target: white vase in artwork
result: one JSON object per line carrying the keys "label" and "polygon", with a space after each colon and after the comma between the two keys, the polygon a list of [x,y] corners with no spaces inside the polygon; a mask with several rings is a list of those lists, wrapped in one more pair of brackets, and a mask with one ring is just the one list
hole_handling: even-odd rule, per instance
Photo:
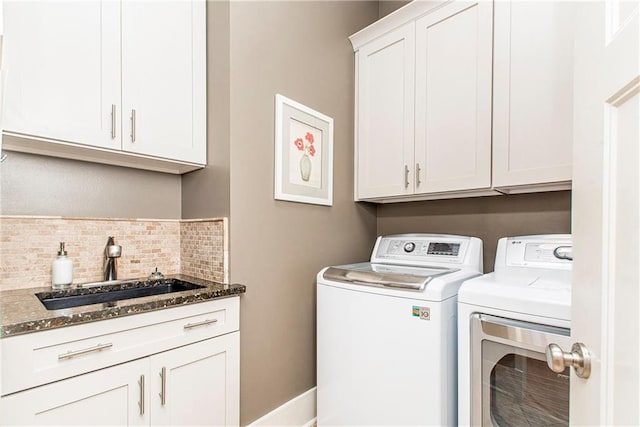
{"label": "white vase in artwork", "polygon": [[301,157],[300,163],[300,167],[301,177],[303,181],[308,182],[310,177],[312,164],[310,159],[306,153]]}

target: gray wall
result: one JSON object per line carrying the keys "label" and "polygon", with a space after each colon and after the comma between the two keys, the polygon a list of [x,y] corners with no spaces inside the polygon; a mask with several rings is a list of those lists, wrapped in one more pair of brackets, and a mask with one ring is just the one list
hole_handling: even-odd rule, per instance
{"label": "gray wall", "polygon": [[[376,231],[375,207],[353,203],[353,143],[354,55],[347,37],[376,20],[378,11],[377,2],[347,1],[325,2],[232,2],[231,10],[231,280],[246,284],[248,290],[241,300],[241,424],[249,423],[285,402],[315,386],[315,275],[323,266],[362,260],[369,257]],[[274,96],[277,92],[334,118],[334,202],[332,207],[277,201],[273,199],[274,143]]]}
{"label": "gray wall", "polygon": [[378,18],[381,18],[385,16],[403,6],[411,2],[409,0],[383,0],[379,2]]}
{"label": "gray wall", "polygon": [[230,69],[230,34],[229,1],[208,1],[207,6],[207,112],[208,164],[206,168],[183,175],[182,184],[182,218],[228,217],[230,213]]}
{"label": "gray wall", "polygon": [[0,213],[6,215],[38,215],[176,219],[181,218],[181,176],[106,165],[13,152],[6,152],[7,158],[0,166]]}
{"label": "gray wall", "polygon": [[484,245],[484,266],[485,272],[493,271],[497,241],[501,237],[534,234],[557,233],[571,233],[571,193],[567,191],[559,192],[540,193],[446,200],[442,200],[381,205],[378,207],[377,234],[388,234],[412,232],[426,232],[468,235],[482,238]]}

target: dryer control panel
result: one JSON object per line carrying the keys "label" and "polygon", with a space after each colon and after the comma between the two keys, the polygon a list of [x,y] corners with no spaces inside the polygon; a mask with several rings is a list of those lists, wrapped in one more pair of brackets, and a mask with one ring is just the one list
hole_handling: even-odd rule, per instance
{"label": "dryer control panel", "polygon": [[521,267],[555,269],[570,270],[573,258],[572,253],[572,242],[571,235],[559,234],[555,235],[541,235],[510,237],[499,239],[496,257],[495,271],[505,267]]}

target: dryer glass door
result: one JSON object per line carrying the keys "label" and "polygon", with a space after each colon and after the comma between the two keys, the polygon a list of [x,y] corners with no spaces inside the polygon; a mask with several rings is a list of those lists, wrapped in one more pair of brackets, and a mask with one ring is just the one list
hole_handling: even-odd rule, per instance
{"label": "dryer glass door", "polygon": [[493,426],[508,426],[531,425],[560,426],[569,425],[569,367],[561,374],[553,373],[547,366],[544,352],[547,345],[553,342],[569,344],[569,330],[486,315],[476,314],[472,317],[472,416],[474,425]]}

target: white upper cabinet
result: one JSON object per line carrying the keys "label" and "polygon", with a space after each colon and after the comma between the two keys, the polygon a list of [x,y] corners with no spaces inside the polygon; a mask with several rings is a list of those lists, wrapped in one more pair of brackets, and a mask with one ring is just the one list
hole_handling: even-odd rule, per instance
{"label": "white upper cabinet", "polygon": [[571,2],[501,2],[495,2],[495,44],[494,57],[493,186],[510,191],[519,191],[519,187],[535,186],[563,188],[569,188],[572,177],[573,59],[573,21],[578,6]]}
{"label": "white upper cabinet", "polygon": [[415,169],[416,193],[450,192],[464,190],[486,189],[491,186],[491,90],[492,2],[460,2],[452,3],[416,21]]}
{"label": "white upper cabinet", "polygon": [[414,23],[409,24],[366,45],[357,53],[358,79],[358,131],[360,144],[357,151],[358,171],[358,193],[361,198],[385,197],[413,193],[413,182],[408,170],[413,168],[414,146],[414,39]]}
{"label": "white upper cabinet", "polygon": [[124,129],[123,149],[132,152],[198,163],[206,163],[206,124],[205,105],[206,101],[205,26],[205,3],[201,1],[174,1],[170,2],[154,1],[123,1],[122,6],[122,102]]}
{"label": "white upper cabinet", "polygon": [[55,0],[51,1],[11,1],[4,4],[4,40],[3,67],[7,72],[4,125],[6,149],[177,173],[193,170],[206,164],[206,29],[205,2],[200,0],[180,1],[72,1]]}
{"label": "white upper cabinet", "polygon": [[414,1],[350,37],[356,54],[355,199],[382,202],[419,200],[567,189],[571,186],[573,67],[573,20],[575,5],[568,2],[454,1]]}
{"label": "white upper cabinet", "polygon": [[3,68],[6,72],[3,125],[5,130],[27,136],[46,138],[120,150],[120,134],[112,135],[112,105],[120,106],[120,34],[119,25],[120,5],[115,2],[6,1],[4,5],[4,36]]}
{"label": "white upper cabinet", "polygon": [[[357,58],[356,200],[397,201],[493,194],[491,187],[491,97],[492,2],[449,2],[432,11],[437,2],[415,2],[395,12],[394,17],[407,20],[395,29],[390,21],[384,19],[351,37]],[[423,17],[414,20],[414,15]]]}

